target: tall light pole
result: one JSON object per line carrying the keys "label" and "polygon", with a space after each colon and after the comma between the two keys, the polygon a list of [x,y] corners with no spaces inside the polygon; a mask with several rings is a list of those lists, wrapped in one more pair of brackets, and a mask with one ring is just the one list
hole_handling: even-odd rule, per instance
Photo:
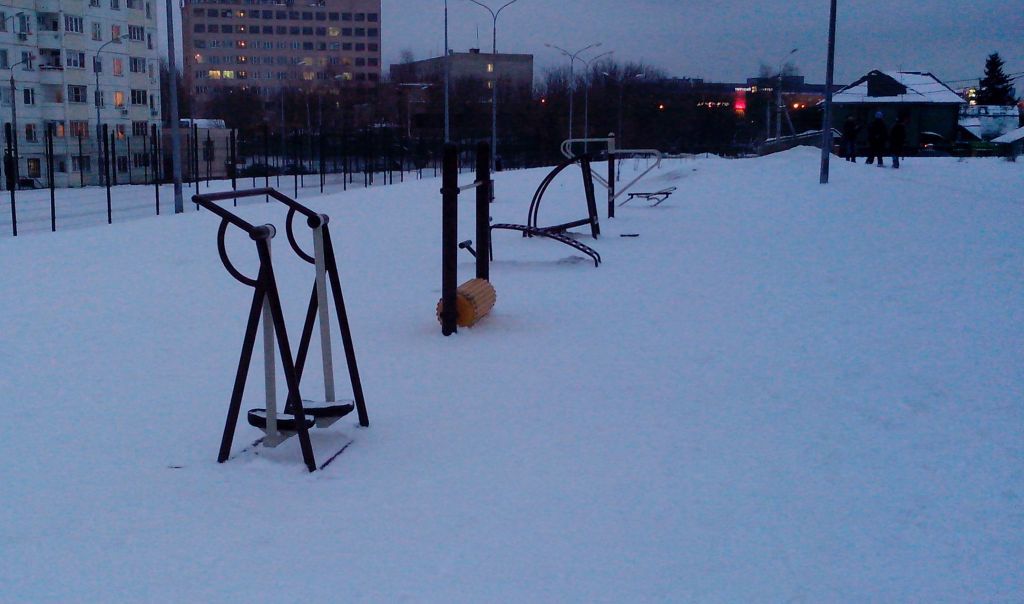
{"label": "tall light pole", "polygon": [[[15,182],[14,188],[17,189],[18,157],[18,132],[16,114],[16,106],[17,104],[16,97],[14,71],[14,67],[27,62],[31,69],[31,62],[35,59],[35,55],[30,54],[27,58],[17,62],[10,66],[11,73],[10,82],[11,101],[12,111],[12,122],[11,126],[12,130],[12,145]],[[22,16],[25,12],[18,12],[13,15],[7,16],[2,23],[5,27],[8,20],[12,20]]]}
{"label": "tall light pole", "polygon": [[[623,131],[624,106],[623,103],[625,86],[628,81],[642,79],[646,77],[645,73],[641,72],[628,77],[628,79],[624,74],[619,80],[618,129],[616,133],[617,141],[617,145],[620,149],[625,147]],[[612,77],[612,74],[608,72],[602,72],[602,74],[608,77]]]}
{"label": "tall light pole", "polygon": [[486,9],[492,15],[492,54],[491,73],[492,79],[491,83],[492,93],[492,122],[490,167],[492,174],[494,173],[497,153],[496,143],[497,141],[497,95],[498,81],[496,47],[496,26],[499,15],[505,9],[519,0],[511,0],[507,2],[495,11],[488,6],[476,0],[468,0],[471,2]]}
{"label": "tall light pole", "polygon": [[826,95],[823,114],[821,164],[819,180],[821,184],[827,184],[829,177],[829,163],[832,144],[832,107],[834,72],[835,39],[836,33],[837,0],[831,0],[826,79]]}
{"label": "tall light pole", "polygon": [[782,118],[782,113],[785,109],[782,98],[783,76],[783,63],[800,49],[794,48],[780,60],[777,75],[778,80],[776,88],[776,105],[777,109],[776,116],[776,139],[781,138]]}
{"label": "tall light pole", "polygon": [[[95,79],[94,101],[96,113],[96,139],[99,145],[102,145],[103,139],[101,127],[100,104],[100,85],[99,81],[100,65],[100,55],[107,46],[114,43],[120,43],[129,36],[125,34],[110,40],[100,46],[93,58],[93,68]],[[101,185],[104,176],[102,169],[99,172],[99,178]]]}
{"label": "tall light pole", "polygon": [[[599,59],[614,53],[614,51],[606,51],[587,60],[580,58],[579,60],[586,66],[585,87],[585,125],[583,138],[588,139],[590,135],[589,122],[589,91],[591,80],[591,65]],[[588,149],[588,142],[584,140],[584,152],[586,153]]]}
{"label": "tall light pole", "polygon": [[406,89],[407,119],[407,137],[411,140],[411,109],[413,102],[413,92],[416,90],[426,90],[434,84],[428,83],[399,83],[397,86],[401,89]]}
{"label": "tall light pole", "polygon": [[573,124],[574,110],[573,106],[574,90],[574,64],[579,55],[587,50],[601,46],[602,42],[596,42],[578,50],[572,53],[558,46],[546,43],[545,46],[559,51],[570,59],[569,94],[569,139],[573,138]]}
{"label": "tall light pole", "polygon": [[174,206],[176,214],[184,212],[182,193],[182,178],[178,104],[177,89],[177,77],[176,56],[174,42],[175,36],[172,0],[166,0],[168,49],[169,92],[170,96],[170,112],[169,123],[171,134],[172,167],[174,186]]}
{"label": "tall light pole", "polygon": [[16,99],[14,68],[22,64],[27,64],[31,70],[31,62],[35,59],[35,55],[30,54],[25,58],[15,63],[10,66],[11,71],[10,82],[11,101],[12,113],[12,146],[14,165],[15,188],[17,188],[17,179],[19,168],[18,130],[16,108],[17,104]]}

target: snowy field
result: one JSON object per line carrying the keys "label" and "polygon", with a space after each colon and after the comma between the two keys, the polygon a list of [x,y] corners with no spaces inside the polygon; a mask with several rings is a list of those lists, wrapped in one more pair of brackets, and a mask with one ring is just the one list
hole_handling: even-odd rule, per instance
{"label": "snowy field", "polygon": [[[204,210],[49,232],[48,216],[18,237],[0,237],[0,397],[6,414],[0,437],[0,602],[1020,602],[1024,596],[1024,200],[1024,165],[995,160],[910,159],[900,171],[832,161],[832,185],[817,185],[818,151],[804,148],[756,160],[673,159],[640,188],[679,187],[659,208],[637,201],[602,223],[605,237],[591,243],[605,259],[599,269],[557,243],[496,231],[492,279],[499,296],[494,312],[476,327],[444,339],[433,314],[440,291],[440,181],[433,178],[300,200],[329,215],[372,426],[360,430],[351,416],[312,437],[319,459],[353,439],[353,445],[321,473],[306,473],[295,438],[274,450],[215,463],[252,290],[230,279],[216,255],[217,219]],[[237,209],[249,222],[278,224],[275,263],[290,333],[297,340],[313,273],[286,250],[281,207],[250,200]],[[525,223],[530,196],[545,170],[499,173],[493,221]],[[578,171],[558,178],[540,210],[543,224],[585,214]],[[235,233],[228,245],[240,269],[253,272],[253,244]],[[243,409],[263,404],[259,344]],[[306,398],[323,386],[316,357],[302,380]],[[465,199],[460,236],[472,238],[472,203]],[[242,418],[234,450],[259,436]],[[339,339],[335,338],[338,383],[347,385]],[[472,258],[460,251],[462,280],[472,277]]]}

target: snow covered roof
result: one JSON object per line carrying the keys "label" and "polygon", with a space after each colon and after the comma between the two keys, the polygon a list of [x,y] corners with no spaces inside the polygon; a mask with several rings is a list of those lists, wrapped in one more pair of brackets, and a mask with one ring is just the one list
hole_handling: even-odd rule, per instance
{"label": "snow covered roof", "polygon": [[875,70],[834,94],[833,102],[839,104],[873,104],[906,103],[964,104],[966,102],[950,88],[930,73],[893,71],[885,72]]}
{"label": "snow covered roof", "polygon": [[1024,127],[1022,127],[1005,134],[993,140],[992,143],[1009,144],[1023,140],[1024,140]]}

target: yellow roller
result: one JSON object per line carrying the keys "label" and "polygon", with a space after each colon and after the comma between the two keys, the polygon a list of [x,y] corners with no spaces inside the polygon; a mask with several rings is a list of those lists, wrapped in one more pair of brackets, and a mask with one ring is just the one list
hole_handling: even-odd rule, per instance
{"label": "yellow roller", "polygon": [[[457,326],[462,327],[471,327],[491,311],[496,301],[496,291],[489,281],[482,279],[472,279],[459,286],[456,291]],[[436,309],[437,317],[440,322],[443,306],[443,300],[439,300]]]}

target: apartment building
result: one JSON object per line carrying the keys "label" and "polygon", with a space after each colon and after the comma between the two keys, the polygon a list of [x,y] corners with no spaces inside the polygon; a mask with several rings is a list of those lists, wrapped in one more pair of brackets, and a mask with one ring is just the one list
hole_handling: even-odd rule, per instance
{"label": "apartment building", "polygon": [[0,8],[0,74],[7,76],[0,87],[0,109],[5,124],[17,123],[18,175],[47,185],[44,132],[54,132],[54,181],[57,186],[75,186],[101,183],[99,152],[102,147],[97,136],[97,119],[115,136],[112,166],[118,182],[140,181],[149,164],[147,149],[150,127],[160,123],[159,57],[157,47],[156,0],[7,0]]}
{"label": "apartment building", "polygon": [[[515,89],[532,90],[534,71],[534,56],[529,54],[483,53],[478,49],[474,48],[465,53],[454,52],[450,54],[447,62],[451,80],[455,82],[462,80],[476,80],[486,82],[493,80],[496,75],[504,86],[511,86]],[[391,79],[396,82],[420,82],[439,81],[443,78],[446,61],[442,56],[401,64],[391,64],[390,69]]]}
{"label": "apartment building", "polygon": [[226,116],[203,115],[203,106],[220,90],[231,87],[251,88],[264,98],[269,107],[281,89],[310,89],[343,85],[369,85],[379,80],[381,72],[381,0],[249,0],[243,4],[236,0],[185,0],[182,9],[182,21],[185,86],[197,107],[196,116],[221,119]]}

